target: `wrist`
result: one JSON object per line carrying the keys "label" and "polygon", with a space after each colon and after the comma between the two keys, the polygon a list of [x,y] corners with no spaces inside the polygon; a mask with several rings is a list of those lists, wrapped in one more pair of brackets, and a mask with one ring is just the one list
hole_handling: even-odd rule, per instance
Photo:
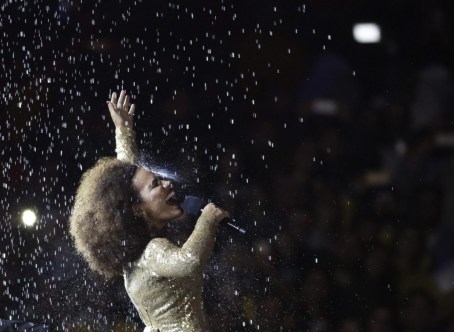
{"label": "wrist", "polygon": [[133,131],[133,127],[129,125],[128,126],[126,125],[116,125],[115,128],[116,130],[127,131]]}
{"label": "wrist", "polygon": [[135,132],[132,127],[119,126],[115,128],[115,136],[118,137],[126,136],[129,137],[135,137]]}

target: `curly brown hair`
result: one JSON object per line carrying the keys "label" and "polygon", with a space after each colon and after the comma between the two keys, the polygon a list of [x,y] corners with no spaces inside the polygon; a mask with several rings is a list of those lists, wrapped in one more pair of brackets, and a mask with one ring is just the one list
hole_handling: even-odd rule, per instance
{"label": "curly brown hair", "polygon": [[70,220],[70,232],[75,242],[76,249],[85,259],[92,269],[110,279],[122,275],[124,265],[137,259],[141,254],[152,237],[152,233],[144,220],[135,216],[131,206],[139,200],[131,185],[137,166],[112,158],[105,158],[101,159],[90,169],[83,174],[76,196],[74,205]]}

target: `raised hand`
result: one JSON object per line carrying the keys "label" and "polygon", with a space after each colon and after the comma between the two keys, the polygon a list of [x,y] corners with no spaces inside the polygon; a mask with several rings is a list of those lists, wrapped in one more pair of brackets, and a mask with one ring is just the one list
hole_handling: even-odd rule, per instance
{"label": "raised hand", "polygon": [[117,101],[117,93],[115,92],[112,93],[111,100],[106,102],[113,122],[116,128],[120,128],[124,127],[128,128],[133,129],[133,124],[135,108],[135,104],[130,104],[130,96],[126,94],[126,90],[122,90]]}

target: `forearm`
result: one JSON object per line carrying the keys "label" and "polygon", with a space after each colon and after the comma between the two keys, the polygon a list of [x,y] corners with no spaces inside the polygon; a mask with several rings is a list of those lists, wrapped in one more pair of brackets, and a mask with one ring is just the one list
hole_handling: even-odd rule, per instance
{"label": "forearm", "polygon": [[133,163],[137,163],[137,154],[136,135],[133,129],[125,127],[117,127],[115,130],[116,151],[117,155],[117,159],[128,162]]}
{"label": "forearm", "polygon": [[117,155],[117,159],[133,163],[137,163],[137,150],[135,133],[133,129],[134,127],[134,119],[135,105],[130,103],[130,97],[127,95],[125,90],[122,90],[117,101],[117,92],[112,93],[111,100],[106,102],[113,122],[115,126],[116,151]]}
{"label": "forearm", "polygon": [[218,227],[216,222],[211,222],[200,217],[191,235],[182,247],[178,247],[165,238],[155,238],[148,244],[143,257],[143,266],[148,266],[151,271],[159,276],[175,278],[192,276],[201,273],[205,267],[212,252],[214,247],[215,239]]}
{"label": "forearm", "polygon": [[204,209],[196,224],[192,233],[182,247],[178,247],[165,238],[156,238],[150,241],[143,256],[145,266],[149,266],[150,270],[159,276],[168,277],[185,277],[200,273],[204,269],[213,250],[218,227],[219,221],[228,216],[228,213],[217,207],[213,204],[208,204]]}
{"label": "forearm", "polygon": [[197,258],[201,267],[205,267],[212,252],[214,247],[217,231],[218,233],[218,222],[210,219],[203,215],[201,215],[198,220],[192,233],[184,244],[181,249],[189,252],[193,256]]}

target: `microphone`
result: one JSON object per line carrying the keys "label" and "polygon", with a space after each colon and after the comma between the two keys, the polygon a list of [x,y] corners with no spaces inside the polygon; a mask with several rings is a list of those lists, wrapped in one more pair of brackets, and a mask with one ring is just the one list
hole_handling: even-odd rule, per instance
{"label": "microphone", "polygon": [[[202,199],[198,197],[192,196],[186,196],[186,197],[181,205],[181,206],[186,214],[193,216],[198,216],[202,210],[204,203]],[[226,224],[232,228],[238,231],[242,234],[246,234],[246,230],[234,224],[227,220]],[[230,219],[226,219],[235,222],[235,220],[231,218]]]}

